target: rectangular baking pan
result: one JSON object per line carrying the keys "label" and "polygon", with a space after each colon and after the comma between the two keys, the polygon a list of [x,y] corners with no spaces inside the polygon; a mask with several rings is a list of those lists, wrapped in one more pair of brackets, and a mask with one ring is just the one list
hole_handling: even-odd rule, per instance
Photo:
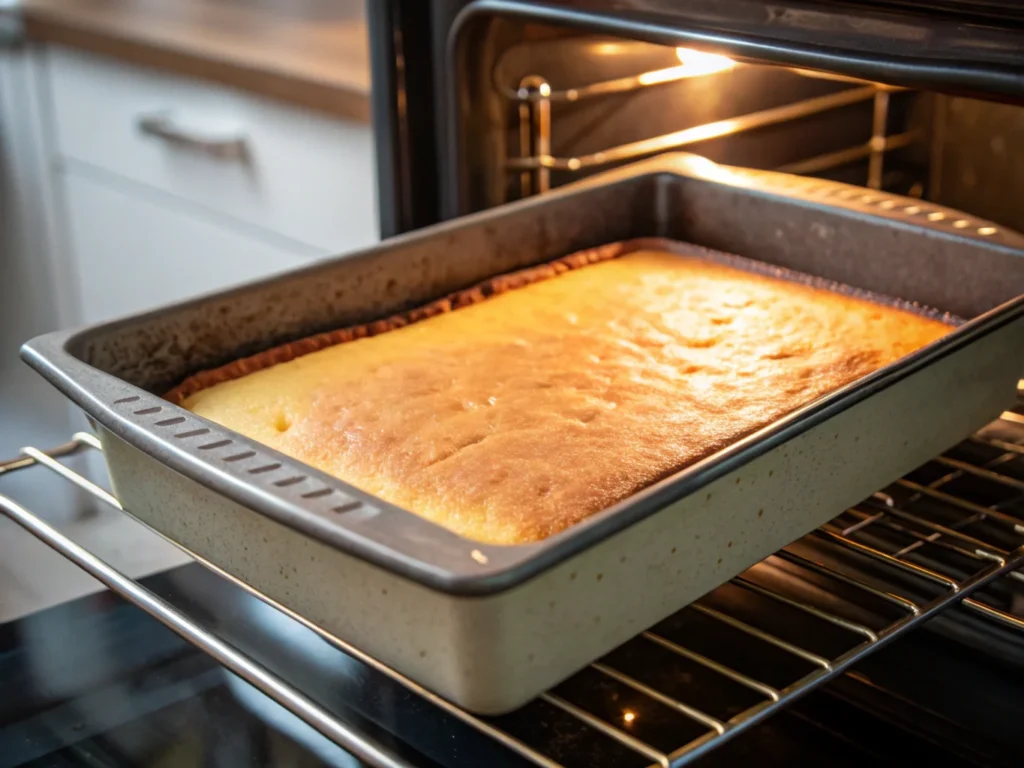
{"label": "rectangular baking pan", "polygon": [[[327,630],[470,710],[492,714],[510,710],[955,443],[1013,404],[1024,348],[1024,237],[953,211],[850,186],[719,166],[692,155],[673,154],[642,162],[549,194],[396,238],[368,250],[280,276],[99,326],[43,336],[24,345],[23,357],[98,423],[115,490],[129,512],[183,546]],[[496,547],[468,540],[167,402],[158,396],[188,374],[291,339],[388,315],[493,276],[597,245],[640,237],[661,237],[690,242],[949,312],[969,321],[933,345],[825,397],[576,526],[539,543]]]}

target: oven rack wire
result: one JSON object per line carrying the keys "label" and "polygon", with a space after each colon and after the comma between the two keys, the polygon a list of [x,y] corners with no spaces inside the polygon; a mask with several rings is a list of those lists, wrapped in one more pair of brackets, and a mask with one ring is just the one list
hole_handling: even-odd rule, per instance
{"label": "oven rack wire", "polygon": [[663,152],[687,149],[707,141],[755,131],[865,102],[872,102],[871,132],[864,142],[793,162],[771,170],[800,175],[814,175],[864,159],[868,160],[865,186],[874,190],[882,190],[884,161],[887,153],[909,146],[922,138],[919,131],[909,130],[890,135],[888,128],[891,95],[908,89],[798,68],[786,68],[802,77],[831,80],[848,84],[849,88],[711,122],[581,155],[564,157],[552,155],[552,106],[559,103],[570,103],[659,87],[695,77],[708,77],[736,67],[750,66],[714,56],[725,61],[724,65],[707,67],[703,59],[674,66],[580,86],[555,89],[542,74],[524,76],[515,88],[496,82],[497,91],[515,108],[519,131],[518,155],[506,159],[505,168],[508,173],[519,174],[521,195],[525,197],[551,190],[551,170],[577,172],[597,169]]}
{"label": "oven rack wire", "polygon": [[[994,588],[1019,589],[1024,573],[1024,514],[1014,514],[1024,499],[1024,416],[1013,410],[963,444],[987,452],[983,460],[969,461],[954,450],[934,459],[927,479],[911,474],[634,639],[745,694],[748,704],[710,707],[656,678],[643,677],[617,661],[617,650],[519,711],[542,707],[572,721],[584,733],[630,755],[630,764],[671,768],[686,765],[849,668],[859,660],[956,604],[1007,629],[1024,632],[1024,618],[986,595]],[[20,526],[369,765],[396,768],[408,765],[405,759],[340,719],[288,682],[206,629],[203,625],[80,546],[25,507],[0,494],[0,510]],[[516,716],[480,717],[449,703],[368,655],[340,640],[189,551],[190,557],[318,634],[340,650],[407,687],[433,705],[494,740],[525,761],[544,768],[570,766],[575,762],[541,739],[517,732]],[[673,632],[673,623],[684,616],[700,619],[740,638],[763,654],[774,653],[804,665],[806,672],[788,681],[767,680],[699,645]],[[90,493],[100,502],[123,511],[116,498],[59,460],[101,447],[95,436],[77,432],[70,442],[48,451],[27,447],[18,458],[0,463],[0,474],[44,468]],[[756,617],[789,612],[848,641],[844,648],[827,652],[813,646],[813,632],[794,640]],[[662,738],[645,740],[642,718],[648,706],[680,718],[703,733],[668,746]],[[581,695],[578,677],[594,676],[644,704],[608,712],[607,697]],[[998,488],[1004,496],[994,503],[983,492],[981,500],[963,491],[964,481]],[[842,562],[845,557],[875,567],[872,575]],[[761,603],[762,613],[749,613],[750,601]],[[875,607],[865,613],[864,600]]]}

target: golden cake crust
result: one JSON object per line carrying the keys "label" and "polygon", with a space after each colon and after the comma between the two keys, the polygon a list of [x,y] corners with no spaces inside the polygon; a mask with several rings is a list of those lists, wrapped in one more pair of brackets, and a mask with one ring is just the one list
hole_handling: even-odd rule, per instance
{"label": "golden cake crust", "polygon": [[483,301],[493,296],[559,275],[573,269],[614,258],[632,251],[642,240],[611,244],[574,253],[537,266],[494,277],[466,289],[454,292],[442,298],[405,312],[395,314],[384,319],[317,334],[271,348],[216,368],[197,372],[166,393],[164,398],[179,405],[191,395],[203,389],[339,344],[370,337]]}
{"label": "golden cake crust", "polygon": [[639,243],[609,245],[496,279],[387,320],[312,337],[189,378],[167,396],[187,408],[472,539],[507,545],[548,537],[720,449],[806,403],[930,343],[951,330],[948,324],[908,311]]}

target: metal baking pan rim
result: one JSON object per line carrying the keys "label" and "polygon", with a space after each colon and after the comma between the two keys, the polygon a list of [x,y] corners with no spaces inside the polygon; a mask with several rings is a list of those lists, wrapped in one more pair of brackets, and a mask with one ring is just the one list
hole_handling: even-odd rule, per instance
{"label": "metal baking pan rim", "polygon": [[[886,388],[1023,316],[1024,295],[980,315],[929,346],[805,405],[701,461],[687,467],[575,525],[538,543],[507,546],[473,542],[404,510],[357,491],[354,495],[371,499],[377,508],[410,516],[427,524],[439,536],[452,537],[483,557],[470,561],[473,567],[459,569],[425,554],[420,544],[411,542],[406,552],[348,529],[328,525],[298,504],[269,494],[251,483],[171,445],[115,411],[75,378],[75,368],[140,392],[144,391],[86,364],[66,350],[90,329],[52,333],[32,340],[22,347],[22,357],[110,432],[146,454],[204,486],[248,508],[336,548],[436,590],[452,594],[485,596],[511,589],[639,521]],[[237,437],[238,446],[252,446],[294,464],[293,459],[168,403],[166,407]],[[308,472],[327,484],[353,496],[353,489],[338,479],[302,465]]]}

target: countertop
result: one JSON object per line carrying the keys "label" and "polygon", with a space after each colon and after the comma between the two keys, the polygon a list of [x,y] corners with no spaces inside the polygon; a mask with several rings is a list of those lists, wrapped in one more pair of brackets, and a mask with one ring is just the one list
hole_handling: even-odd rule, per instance
{"label": "countertop", "polygon": [[20,9],[28,38],[71,46],[137,64],[223,84],[355,120],[370,121],[370,89],[369,52],[363,0],[21,0]]}

